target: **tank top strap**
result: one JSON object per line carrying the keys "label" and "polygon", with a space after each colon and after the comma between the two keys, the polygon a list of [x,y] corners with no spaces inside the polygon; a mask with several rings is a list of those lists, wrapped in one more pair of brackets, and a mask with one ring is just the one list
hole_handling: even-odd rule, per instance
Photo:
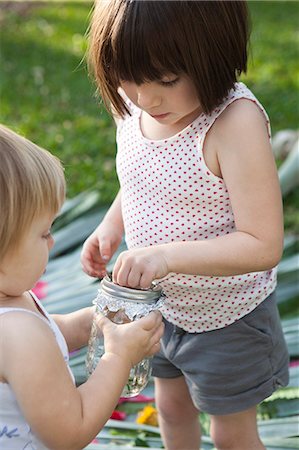
{"label": "tank top strap", "polygon": [[45,317],[38,313],[24,308],[6,307],[0,307],[0,315],[3,314],[13,312],[24,312],[35,316],[42,320],[50,326],[50,325],[49,321]]}

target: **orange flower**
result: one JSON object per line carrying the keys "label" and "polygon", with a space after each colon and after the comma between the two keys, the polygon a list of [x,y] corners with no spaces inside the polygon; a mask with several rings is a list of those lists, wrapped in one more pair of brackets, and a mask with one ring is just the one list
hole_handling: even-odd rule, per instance
{"label": "orange flower", "polygon": [[143,410],[139,412],[137,417],[136,422],[140,424],[145,424],[153,426],[158,426],[158,416],[156,408],[155,409],[152,405],[148,405],[143,408]]}

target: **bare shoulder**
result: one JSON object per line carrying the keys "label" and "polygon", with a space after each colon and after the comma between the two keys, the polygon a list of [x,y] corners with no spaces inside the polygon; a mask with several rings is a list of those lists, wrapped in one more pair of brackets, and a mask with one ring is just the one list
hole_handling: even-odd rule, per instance
{"label": "bare shoulder", "polygon": [[14,360],[24,361],[26,358],[31,359],[32,354],[38,355],[42,354],[43,350],[48,343],[54,348],[55,344],[55,340],[54,335],[50,328],[44,320],[40,319],[36,316],[25,311],[12,311],[0,315],[0,381],[7,380],[10,367],[14,367]]}
{"label": "bare shoulder", "polygon": [[23,339],[24,335],[38,336],[41,332],[44,333],[48,331],[51,336],[53,333],[50,327],[43,318],[42,316],[38,317],[36,314],[32,314],[31,311],[21,310],[23,311],[14,310],[0,315],[0,323],[1,331],[11,338],[18,336],[20,341]]}
{"label": "bare shoulder", "polygon": [[254,136],[258,136],[268,140],[269,138],[266,118],[262,110],[254,101],[247,99],[237,99],[227,107],[219,117],[215,123],[214,132],[216,138],[220,136],[221,140],[233,137],[237,137],[243,141],[252,138],[254,132]]}
{"label": "bare shoulder", "polygon": [[35,315],[25,311],[12,311],[0,315],[0,321],[1,339],[0,344],[3,352],[6,348],[9,352],[14,351],[19,351],[16,349],[23,349],[28,346],[32,348],[43,344],[45,340],[55,340],[54,335],[49,325],[43,319],[38,317]]}
{"label": "bare shoulder", "polygon": [[223,161],[228,160],[235,155],[238,159],[242,153],[248,157],[252,157],[253,153],[260,153],[262,152],[271,153],[271,148],[269,136],[267,120],[262,110],[254,101],[247,99],[238,99],[229,105],[219,116],[211,128],[208,134],[205,146],[205,159],[207,165],[213,173],[219,177],[223,178]]}

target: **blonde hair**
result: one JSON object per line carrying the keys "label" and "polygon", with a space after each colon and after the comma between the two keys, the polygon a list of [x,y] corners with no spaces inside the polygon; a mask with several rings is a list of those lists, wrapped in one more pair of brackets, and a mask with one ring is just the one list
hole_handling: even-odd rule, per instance
{"label": "blonde hair", "polygon": [[65,181],[63,169],[61,163],[55,156],[4,126],[0,124],[0,261],[10,251],[14,250],[20,242],[31,225],[34,219],[44,213],[57,214],[62,205],[65,197]]}

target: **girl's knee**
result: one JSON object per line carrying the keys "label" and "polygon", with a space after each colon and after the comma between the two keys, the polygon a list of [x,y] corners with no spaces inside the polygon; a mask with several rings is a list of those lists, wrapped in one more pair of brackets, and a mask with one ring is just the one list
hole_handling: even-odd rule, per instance
{"label": "girl's knee", "polygon": [[198,417],[198,411],[195,407],[192,400],[186,383],[183,377],[169,380],[156,380],[156,404],[161,418],[167,422],[180,423],[185,422],[185,420],[193,420],[194,417]]}
{"label": "girl's knee", "polygon": [[194,419],[198,419],[199,412],[194,406],[190,398],[186,399],[181,399],[165,398],[157,400],[156,404],[158,409],[160,419],[161,419],[168,423],[176,424],[176,423],[180,424],[184,422],[193,422]]}
{"label": "girl's knee", "polygon": [[218,450],[240,450],[240,448],[247,449],[253,449],[257,450],[263,447],[259,438],[257,428],[255,412],[255,408],[250,409],[250,410],[235,414],[224,416],[211,416],[211,425],[210,434],[214,444]]}
{"label": "girl's knee", "polygon": [[211,438],[213,442],[215,447],[218,450],[238,450],[242,449],[251,450],[266,450],[262,443],[258,435],[244,437],[241,432],[239,433],[230,432],[228,431],[217,432],[211,433]]}
{"label": "girl's knee", "polygon": [[241,443],[236,435],[228,430],[219,429],[215,428],[211,428],[211,430],[210,435],[215,447],[219,450],[226,450],[241,449],[240,445]]}
{"label": "girl's knee", "polygon": [[218,450],[237,450],[244,449],[257,450],[264,447],[260,447],[261,443],[257,434],[251,435],[250,436],[242,433],[242,428],[236,423],[233,429],[222,429],[224,428],[218,429],[217,428],[211,429],[210,435],[215,447]]}
{"label": "girl's knee", "polygon": [[190,449],[198,449],[200,445],[200,427],[198,415],[198,410],[194,407],[192,399],[189,392],[188,386],[183,376],[175,378],[167,379],[155,378],[155,393],[156,403],[158,410],[158,418],[162,436],[165,447],[173,450]]}

